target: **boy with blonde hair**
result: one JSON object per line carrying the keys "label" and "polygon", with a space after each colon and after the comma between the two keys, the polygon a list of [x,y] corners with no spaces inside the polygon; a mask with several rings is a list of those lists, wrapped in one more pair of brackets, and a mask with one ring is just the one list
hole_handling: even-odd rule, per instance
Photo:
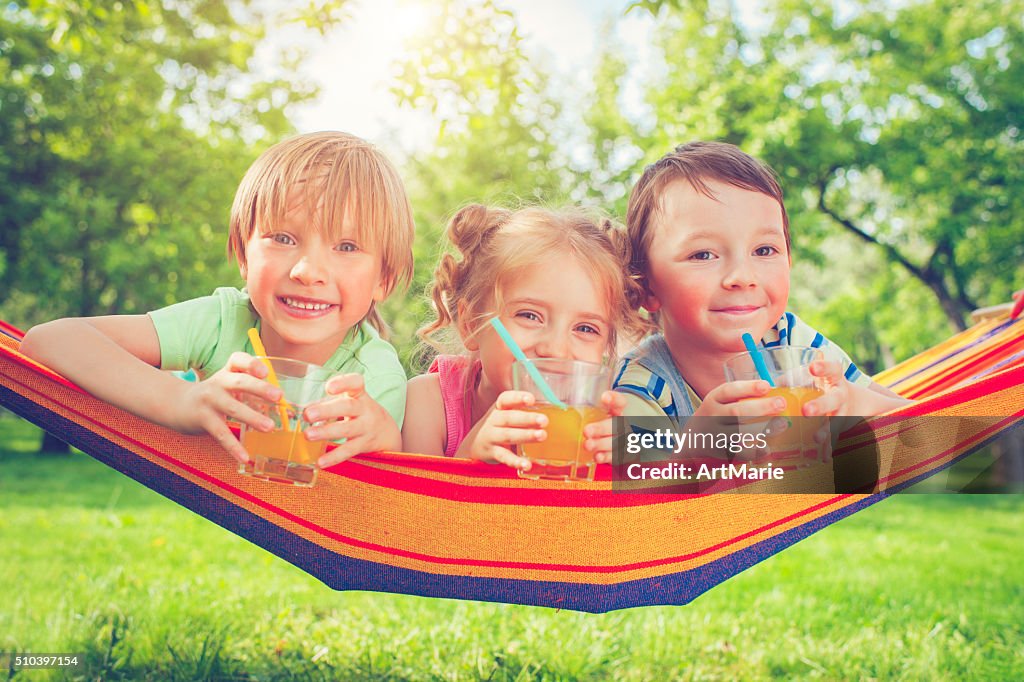
{"label": "boy with blonde hair", "polygon": [[724,382],[724,360],[746,351],[741,336],[747,332],[762,346],[803,345],[820,348],[825,358],[812,364],[811,373],[824,378],[830,389],[804,406],[803,415],[873,415],[908,403],[863,374],[841,349],[787,310],[791,259],[789,226],[781,189],[772,170],[729,143],[695,142],[680,146],[646,169],[631,192],[627,212],[627,228],[633,255],[631,270],[647,290],[644,306],[660,324],[661,332],[648,338],[625,356],[616,375],[615,388],[628,396],[627,415],[684,418],[691,416],[758,416],[779,414],[786,408],[783,397],[766,397],[770,387],[764,380]]}
{"label": "boy with blonde hair", "polygon": [[[219,287],[213,294],[140,315],[61,319],[30,329],[20,350],[63,374],[98,397],[146,419],[185,433],[207,433],[240,462],[248,462],[248,455],[226,425],[227,417],[260,431],[271,431],[273,422],[244,403],[245,394],[275,402],[282,391],[266,381],[267,367],[255,358],[246,332],[256,326],[268,355],[312,362],[338,373],[326,383],[327,399],[305,409],[309,422],[324,422],[305,431],[309,440],[345,441],[318,462],[325,467],[362,452],[400,448],[406,378],[395,351],[380,335],[387,330],[375,309],[399,284],[407,283],[412,273],[413,218],[398,172],[380,151],[362,139],[344,133],[326,132],[295,136],[270,148],[249,168],[238,189],[231,212],[228,250],[236,259],[246,288]],[[203,381],[189,384],[163,370],[195,369]]]}

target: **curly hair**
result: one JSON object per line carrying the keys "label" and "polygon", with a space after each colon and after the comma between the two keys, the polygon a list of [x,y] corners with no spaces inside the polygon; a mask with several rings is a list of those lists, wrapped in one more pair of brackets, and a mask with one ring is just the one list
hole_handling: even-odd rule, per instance
{"label": "curly hair", "polygon": [[462,344],[454,342],[475,335],[502,307],[502,296],[504,288],[526,269],[552,258],[568,255],[579,260],[602,286],[611,314],[608,353],[614,355],[618,331],[635,338],[649,330],[649,323],[638,313],[645,291],[627,271],[631,256],[628,238],[623,228],[604,217],[579,209],[554,210],[540,207],[529,207],[514,211],[475,204],[460,209],[450,221],[447,230],[448,240],[458,253],[444,253],[435,271],[429,294],[437,317],[418,331],[419,338],[438,351],[457,350]]}

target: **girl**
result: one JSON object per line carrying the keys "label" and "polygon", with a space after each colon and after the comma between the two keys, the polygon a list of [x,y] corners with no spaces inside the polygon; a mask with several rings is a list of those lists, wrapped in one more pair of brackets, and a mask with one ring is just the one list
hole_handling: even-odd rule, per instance
{"label": "girl", "polygon": [[[469,354],[438,356],[427,373],[409,381],[406,421],[402,431],[404,451],[496,461],[528,471],[530,462],[515,453],[515,446],[545,439],[545,416],[523,410],[534,402],[531,393],[510,390],[513,357],[488,321],[497,315],[528,357],[568,358],[598,363],[613,355],[619,328],[638,336],[646,324],[637,313],[643,290],[627,275],[629,256],[625,234],[606,220],[597,222],[578,210],[557,212],[535,207],[512,211],[471,205],[458,212],[448,225],[448,238],[461,254],[460,260],[447,253],[437,267],[431,294],[438,318],[418,331],[422,340],[440,350],[459,345]],[[584,427],[585,446],[600,463],[610,461],[612,427],[610,418]],[[626,403],[622,395],[607,391],[601,400],[612,416],[620,416]]]}

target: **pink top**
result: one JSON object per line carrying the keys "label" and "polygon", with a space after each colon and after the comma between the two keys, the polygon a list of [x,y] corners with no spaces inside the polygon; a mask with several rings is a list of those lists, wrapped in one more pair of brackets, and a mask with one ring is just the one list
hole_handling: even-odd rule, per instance
{"label": "pink top", "polygon": [[454,457],[459,446],[473,426],[469,407],[465,400],[480,369],[480,363],[477,359],[471,363],[469,357],[456,355],[438,355],[429,367],[428,373],[438,373],[446,424],[446,445],[444,455],[448,457]]}

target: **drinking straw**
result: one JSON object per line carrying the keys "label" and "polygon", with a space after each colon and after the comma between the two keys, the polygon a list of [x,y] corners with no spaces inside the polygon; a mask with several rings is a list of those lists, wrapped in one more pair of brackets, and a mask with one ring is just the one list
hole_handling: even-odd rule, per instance
{"label": "drinking straw", "polygon": [[[255,352],[268,369],[268,379],[270,383],[276,387],[281,388],[280,384],[274,371],[272,364],[260,339],[258,330],[255,327],[248,330],[248,336]],[[287,412],[287,403],[282,392],[277,404],[278,413],[283,428],[290,429],[291,427]]]}
{"label": "drinking straw", "polygon": [[567,405],[559,400],[534,364],[527,358],[498,317],[494,317],[489,321],[514,356],[524,367],[544,396],[550,403],[561,409],[567,409]]}
{"label": "drinking straw", "polygon": [[768,382],[771,387],[775,387],[775,384],[770,375],[760,351],[749,333],[743,333],[742,338],[743,342],[753,362],[755,368],[759,376],[764,380]]}

